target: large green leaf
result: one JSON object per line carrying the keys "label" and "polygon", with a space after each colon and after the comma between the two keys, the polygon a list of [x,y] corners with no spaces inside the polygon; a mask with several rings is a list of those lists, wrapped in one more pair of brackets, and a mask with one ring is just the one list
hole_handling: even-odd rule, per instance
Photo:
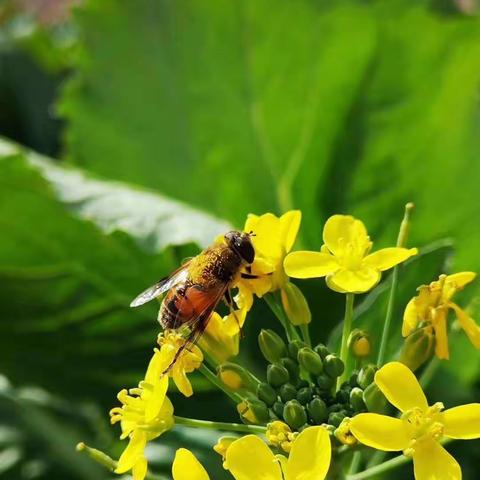
{"label": "large green leaf", "polygon": [[[310,218],[316,218],[319,181],[324,174],[332,150],[358,93],[372,54],[375,30],[371,13],[365,6],[341,2],[336,6],[323,7],[316,1],[309,0],[276,2],[265,0],[203,2],[162,0],[128,0],[120,4],[112,0],[89,2],[77,12],[76,18],[84,44],[77,63],[77,69],[64,95],[60,109],[68,119],[67,152],[70,159],[106,176],[138,183],[202,206],[237,223],[243,222],[246,212],[284,209],[293,205],[302,207]],[[299,174],[295,197],[291,198],[293,183]]]}
{"label": "large green leaf", "polygon": [[[177,267],[183,255],[197,251],[193,245],[186,249],[177,247],[164,248],[192,242],[204,243],[226,228],[226,224],[192,209],[154,194],[142,192],[127,186],[92,179],[78,171],[63,169],[42,158],[2,141],[0,155],[0,226],[2,233],[0,240],[0,298],[2,370],[18,382],[34,382],[53,389],[90,396],[89,388],[105,385],[121,386],[121,381],[138,382],[140,372],[144,369],[158,330],[155,304],[133,310],[128,306],[131,299],[144,288]],[[139,246],[157,250],[163,253],[152,254]],[[61,364],[62,374],[57,370]]]}

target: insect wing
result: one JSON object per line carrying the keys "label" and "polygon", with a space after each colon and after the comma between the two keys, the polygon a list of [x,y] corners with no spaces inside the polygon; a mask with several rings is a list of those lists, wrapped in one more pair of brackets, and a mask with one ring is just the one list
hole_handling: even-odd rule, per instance
{"label": "insect wing", "polygon": [[147,289],[141,293],[130,303],[130,307],[137,307],[142,305],[152,300],[171,288],[175,285],[182,282],[186,281],[188,277],[188,263],[177,270],[172,274],[170,276],[166,277]]}

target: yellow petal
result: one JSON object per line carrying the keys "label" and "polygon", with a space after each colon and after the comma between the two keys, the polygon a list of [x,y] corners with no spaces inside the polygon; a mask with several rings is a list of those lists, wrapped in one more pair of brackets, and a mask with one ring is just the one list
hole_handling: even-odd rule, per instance
{"label": "yellow petal", "polygon": [[446,284],[454,284],[457,289],[461,289],[466,285],[474,280],[477,274],[475,272],[471,272],[467,271],[468,272],[461,272],[450,275],[448,275],[445,281]]}
{"label": "yellow petal", "polygon": [[407,337],[417,326],[419,321],[417,309],[416,304],[416,297],[413,297],[408,303],[405,309],[403,317],[402,332],[403,337]]}
{"label": "yellow petal", "polygon": [[281,257],[283,253],[283,248],[281,236],[281,230],[280,219],[271,213],[267,213],[258,217],[248,216],[245,226],[245,231],[249,232],[253,231],[256,235],[251,239],[257,254],[268,258],[277,259]]}
{"label": "yellow petal", "polygon": [[145,412],[145,421],[148,423],[155,419],[160,411],[163,404],[165,400],[168,387],[168,375],[163,375],[154,385],[153,392],[146,405]]}
{"label": "yellow petal", "polygon": [[148,466],[147,461],[147,460],[143,455],[135,464],[132,469],[132,474],[133,480],[144,480],[144,479],[146,475]]}
{"label": "yellow petal", "polygon": [[209,476],[204,468],[192,453],[188,450],[184,448],[179,448],[176,452],[174,461],[172,467],[172,472],[173,480],[209,480]]}
{"label": "yellow petal", "polygon": [[139,459],[144,456],[143,454],[147,441],[145,432],[140,430],[135,430],[130,438],[129,443],[125,450],[123,452],[118,461],[117,468],[115,469],[115,473],[121,474],[126,472],[132,469]]}
{"label": "yellow petal", "polygon": [[448,304],[455,312],[457,316],[459,322],[462,328],[465,332],[476,349],[480,349],[480,326],[477,325],[474,319],[473,319],[462,309],[457,305],[453,303]]}
{"label": "yellow petal", "polygon": [[381,275],[379,271],[371,267],[366,267],[359,270],[353,271],[345,269],[341,269],[331,275],[327,276],[327,284],[331,289],[340,293],[344,293],[348,292],[353,293],[363,293],[368,291],[377,285],[381,277]]}
{"label": "yellow petal", "polygon": [[359,442],[376,449],[386,451],[397,451],[405,449],[408,445],[410,440],[406,425],[402,420],[378,414],[370,413],[365,413],[354,416],[350,421],[350,430]]}
{"label": "yellow petal", "polygon": [[233,442],[228,449],[226,455],[226,467],[232,474],[236,480],[251,480],[255,479],[268,480],[282,480],[282,475],[279,464],[272,452],[264,442],[258,437],[254,435],[248,435]]}
{"label": "yellow petal", "polygon": [[172,373],[172,377],[178,389],[184,396],[189,397],[193,395],[193,391],[192,386],[186,374],[184,369],[180,368],[180,366],[174,366]]}
{"label": "yellow petal", "polygon": [[290,251],[294,244],[297,236],[300,225],[301,219],[301,210],[291,210],[282,215],[280,219],[281,237],[284,248],[285,253]]}
{"label": "yellow petal", "polygon": [[473,403],[449,409],[441,413],[442,418],[441,421],[444,425],[444,435],[451,438],[460,439],[471,439],[480,438],[480,403]]}
{"label": "yellow petal", "polygon": [[399,362],[390,362],[382,367],[375,375],[375,382],[390,403],[402,412],[409,410],[415,407],[425,410],[428,406],[427,399],[418,381],[412,371],[406,366]]}
{"label": "yellow petal", "polygon": [[415,448],[413,457],[415,480],[461,480],[462,476],[460,467],[456,460],[435,440],[431,439],[423,442]]}
{"label": "yellow petal", "polygon": [[435,348],[435,352],[436,356],[440,359],[449,359],[449,353],[448,340],[447,327],[446,310],[442,308],[436,308],[434,316],[432,322],[435,332],[435,339],[436,343]]}
{"label": "yellow petal", "polygon": [[351,243],[355,245],[367,245],[369,242],[369,238],[364,224],[360,221],[351,216],[345,215],[334,215],[328,219],[324,226],[323,235],[324,242],[332,254],[340,256],[342,255],[347,244]]}
{"label": "yellow petal", "polygon": [[287,255],[284,262],[284,268],[287,275],[296,278],[316,278],[325,276],[331,274],[339,269],[339,265],[335,257],[330,254],[310,251],[297,251]]}
{"label": "yellow petal", "polygon": [[292,447],[286,467],[287,477],[291,479],[314,480],[323,480],[329,470],[331,458],[331,444],[329,434],[325,428],[319,426],[317,427],[311,427],[304,429],[295,440]]}
{"label": "yellow petal", "polygon": [[364,262],[368,265],[381,271],[387,270],[404,261],[412,256],[417,254],[418,252],[417,248],[410,248],[412,249],[392,247],[390,248],[384,248],[373,253],[364,258]]}

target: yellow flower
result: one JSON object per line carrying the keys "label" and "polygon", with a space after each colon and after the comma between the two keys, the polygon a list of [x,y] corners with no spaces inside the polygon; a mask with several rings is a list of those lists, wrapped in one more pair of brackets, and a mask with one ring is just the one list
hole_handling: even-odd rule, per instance
{"label": "yellow flower", "polygon": [[280,291],[284,309],[292,323],[299,325],[309,323],[311,316],[306,300],[300,290],[290,282],[283,265],[285,257],[292,248],[297,236],[301,220],[301,211],[293,210],[287,212],[280,217],[267,213],[260,216],[249,214],[244,228],[245,232],[253,232],[252,242],[255,249],[255,259],[251,267],[251,274],[259,277],[254,279],[241,279],[238,284],[240,304],[251,305],[254,294],[260,297],[269,292]]}
{"label": "yellow flower", "polygon": [[291,451],[292,445],[295,439],[298,434],[297,432],[292,432],[291,428],[285,423],[277,420],[272,422],[267,425],[266,437],[270,445],[274,446],[281,449],[288,454]]}
{"label": "yellow flower", "polygon": [[394,247],[382,249],[370,254],[372,244],[363,223],[351,216],[341,215],[334,215],[327,220],[323,232],[323,245],[320,252],[306,251],[291,252],[286,258],[284,264],[285,270],[288,275],[295,278],[313,278],[326,276],[327,285],[333,290],[342,293],[362,293],[372,289],[379,281],[381,277],[381,272],[387,270],[417,254],[417,248],[410,249]]}
{"label": "yellow flower", "polygon": [[[188,397],[194,393],[190,382],[186,373],[190,373],[199,368],[203,360],[203,355],[200,349],[195,345],[188,345],[182,352],[169,371],[169,375],[173,380],[181,393]],[[172,363],[177,352],[185,343],[184,337],[180,334],[174,331],[169,330],[162,333],[158,336],[158,343],[160,347],[159,356],[160,357],[159,364],[160,373],[166,370]]]}
{"label": "yellow flower", "polygon": [[451,275],[441,275],[438,281],[418,287],[419,294],[410,300],[404,312],[402,335],[406,337],[415,330],[420,322],[426,322],[432,325],[435,331],[436,342],[435,353],[439,359],[448,359],[449,355],[447,331],[447,319],[449,308],[454,311],[460,325],[467,335],[475,348],[480,349],[480,328],[468,314],[456,304],[451,301],[452,297],[469,283],[473,281],[476,276],[475,272],[462,272]]}
{"label": "yellow flower", "polygon": [[223,463],[223,466],[226,470],[226,466],[225,462],[226,458],[226,453],[231,444],[238,439],[238,437],[224,436],[219,438],[216,444],[214,445],[213,450],[220,455],[221,455]]}
{"label": "yellow flower", "polygon": [[375,382],[390,403],[402,412],[401,419],[370,413],[359,414],[350,420],[350,430],[361,443],[380,450],[389,451],[403,451],[404,454],[413,458],[415,478],[419,480],[450,479],[448,480],[461,480],[461,469],[457,462],[442,446],[439,442],[444,437],[456,439],[472,439],[480,437],[480,403],[475,403],[444,410],[443,404],[439,402],[429,407],[424,393],[414,374],[404,364],[397,362],[390,362],[383,367],[375,374]]}
{"label": "yellow flower", "polygon": [[[299,434],[293,444],[288,460],[282,456],[275,456],[265,443],[258,437],[254,435],[248,435],[233,442],[227,449],[225,466],[236,480],[258,479],[267,480],[324,480],[329,468],[331,457],[331,446],[328,432],[322,427],[309,427]],[[172,469],[173,480],[209,480],[210,478],[205,470],[192,453],[185,449],[179,449],[176,454]]]}
{"label": "yellow flower", "polygon": [[199,341],[199,346],[211,356],[218,363],[222,363],[239,354],[239,347],[240,329],[245,322],[247,311],[246,309],[240,309],[233,312],[222,318],[217,312],[213,312],[208,321],[206,329]]}
{"label": "yellow flower", "polygon": [[162,369],[162,360],[160,354],[157,350],[151,360],[144,381],[140,382],[139,387],[119,392],[118,397],[123,407],[115,407],[110,411],[111,423],[120,422],[122,433],[120,439],[129,438],[129,442],[119,460],[115,473],[122,474],[132,469],[133,480],[143,480],[147,471],[147,461],[144,455],[144,450],[148,441],[152,440],[171,428],[174,424],[173,415],[173,407],[166,394],[168,386],[168,376],[160,376]]}

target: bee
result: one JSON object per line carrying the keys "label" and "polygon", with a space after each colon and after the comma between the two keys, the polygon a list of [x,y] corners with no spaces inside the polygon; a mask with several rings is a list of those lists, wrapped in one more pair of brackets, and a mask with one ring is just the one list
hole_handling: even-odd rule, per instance
{"label": "bee", "polygon": [[222,298],[229,308],[233,311],[233,304],[230,290],[240,276],[244,278],[257,278],[250,271],[250,265],[254,262],[255,252],[251,239],[253,232],[247,233],[236,231],[230,231],[224,235],[224,242],[214,244],[184,264],[178,269],[141,293],[131,302],[130,307],[137,307],[154,299],[167,292],[160,309],[158,319],[163,328],[176,330],[185,327],[189,327],[189,333],[182,348],[178,350],[172,362],[167,371],[171,368],[187,345],[196,343],[205,330],[210,316]]}

